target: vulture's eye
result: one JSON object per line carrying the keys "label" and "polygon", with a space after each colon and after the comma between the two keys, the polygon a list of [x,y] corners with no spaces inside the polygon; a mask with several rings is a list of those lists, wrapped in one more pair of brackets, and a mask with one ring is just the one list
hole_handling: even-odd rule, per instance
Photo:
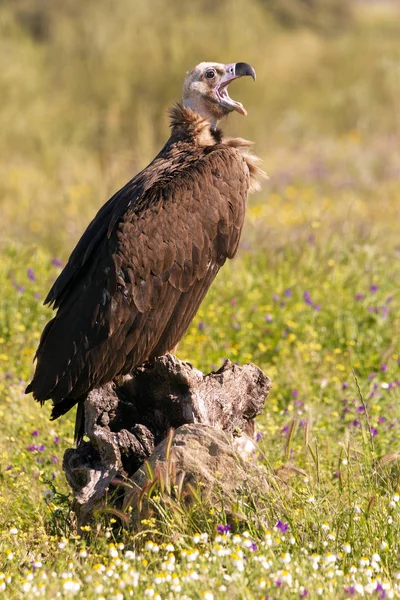
{"label": "vulture's eye", "polygon": [[207,79],[211,79],[215,77],[215,71],[214,69],[210,69],[206,71],[205,75]]}

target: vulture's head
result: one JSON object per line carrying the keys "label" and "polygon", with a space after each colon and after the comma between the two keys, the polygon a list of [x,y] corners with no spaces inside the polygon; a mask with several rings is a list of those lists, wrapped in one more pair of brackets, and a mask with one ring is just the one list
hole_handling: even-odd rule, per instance
{"label": "vulture's head", "polygon": [[231,99],[228,93],[228,85],[234,80],[240,77],[247,76],[251,76],[255,81],[256,75],[254,68],[248,64],[243,62],[224,64],[212,62],[202,62],[196,66],[193,70],[187,73],[184,84],[182,100],[184,105],[193,110],[203,117],[208,119],[213,126],[222,118],[234,110],[243,115],[248,114],[241,103]]}

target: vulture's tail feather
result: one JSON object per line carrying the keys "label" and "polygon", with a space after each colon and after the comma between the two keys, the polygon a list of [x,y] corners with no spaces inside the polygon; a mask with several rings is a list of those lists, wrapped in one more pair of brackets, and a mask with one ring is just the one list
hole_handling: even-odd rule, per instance
{"label": "vulture's tail feather", "polygon": [[79,446],[82,440],[85,433],[84,410],[84,403],[88,395],[86,394],[77,399],[75,398],[66,398],[59,402],[54,404],[51,415],[50,419],[54,420],[68,412],[72,408],[77,404],[76,418],[75,425],[74,440],[77,446]]}
{"label": "vulture's tail feather", "polygon": [[74,436],[74,440],[77,447],[82,443],[83,437],[85,433],[85,420],[84,399],[81,399],[78,403],[77,407],[76,416]]}

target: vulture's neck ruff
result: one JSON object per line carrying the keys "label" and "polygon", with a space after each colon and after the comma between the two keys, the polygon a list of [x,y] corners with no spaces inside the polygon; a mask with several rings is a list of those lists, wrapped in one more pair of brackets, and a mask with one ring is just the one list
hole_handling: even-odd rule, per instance
{"label": "vulture's neck ruff", "polygon": [[191,109],[178,102],[175,106],[170,109],[170,115],[171,119],[170,124],[173,136],[190,142],[197,146],[210,146],[222,142],[222,131],[218,128],[213,129],[208,119],[201,116]]}
{"label": "vulture's neck ruff", "polygon": [[170,109],[170,124],[172,131],[171,137],[176,141],[180,141],[192,144],[198,147],[204,147],[217,145],[220,147],[224,145],[231,148],[236,148],[241,154],[249,170],[250,176],[250,183],[249,192],[258,191],[261,187],[259,182],[263,179],[268,179],[267,174],[259,167],[260,159],[251,152],[252,142],[241,138],[236,138],[224,137],[222,132],[218,127],[214,130],[207,119],[199,115],[192,110],[179,103]]}

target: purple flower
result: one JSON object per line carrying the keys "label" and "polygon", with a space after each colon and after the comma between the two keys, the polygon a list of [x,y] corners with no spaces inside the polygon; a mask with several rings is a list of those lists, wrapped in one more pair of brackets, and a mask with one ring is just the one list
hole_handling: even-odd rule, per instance
{"label": "purple flower", "polygon": [[319,304],[314,304],[313,307],[314,310],[318,312],[322,309],[321,308]]}
{"label": "purple flower", "polygon": [[267,313],[265,316],[265,320],[267,323],[271,323],[273,320],[273,318],[271,314]]}
{"label": "purple flower", "polygon": [[306,304],[310,306],[313,306],[313,302],[312,302],[310,293],[309,291],[305,291],[303,295],[303,298]]}
{"label": "purple flower", "polygon": [[360,301],[364,299],[365,298],[364,294],[358,293],[356,294],[355,294],[354,298],[356,301]]}
{"label": "purple flower", "polygon": [[34,430],[31,435],[34,437],[38,437],[39,436],[39,432],[38,430]]}
{"label": "purple flower", "polygon": [[198,329],[201,331],[202,331],[205,329],[205,325],[204,322],[201,321],[198,325]]}
{"label": "purple flower", "polygon": [[346,382],[343,382],[342,387],[343,389],[347,389],[349,386],[350,385]]}
{"label": "purple flower", "polygon": [[34,295],[34,297],[37,301],[38,300],[40,299],[40,295],[37,291]]}
{"label": "purple flower", "polygon": [[351,424],[353,427],[357,427],[361,426],[361,423],[357,420],[353,420],[351,423]]}
{"label": "purple flower", "polygon": [[30,444],[27,446],[27,450],[30,452],[33,452],[37,450],[38,448],[39,447],[35,444]]}
{"label": "purple flower", "polygon": [[287,523],[285,523],[281,520],[279,520],[275,527],[283,533],[285,533],[288,529],[289,528],[289,524]]}
{"label": "purple flower", "polygon": [[232,299],[230,302],[231,306],[235,306],[237,305],[237,301],[236,299]]}
{"label": "purple flower", "polygon": [[36,276],[35,278],[34,272],[32,268],[28,268],[27,273],[29,279],[34,282],[35,280],[36,282]]}
{"label": "purple flower", "polygon": [[273,296],[273,300],[276,302],[278,301],[280,297],[279,296],[279,295],[275,293]]}
{"label": "purple flower", "polygon": [[389,313],[389,308],[386,306],[385,306],[381,308],[381,316],[385,319],[386,319]]}
{"label": "purple flower", "polygon": [[383,423],[386,422],[386,418],[381,416],[379,418],[378,416],[378,421],[379,423]]}
{"label": "purple flower", "polygon": [[304,598],[308,595],[308,591],[305,587],[300,594],[301,599],[302,598]]}
{"label": "purple flower", "polygon": [[356,412],[359,413],[363,413],[365,411],[364,406],[361,405],[357,407]]}
{"label": "purple flower", "polygon": [[286,425],[281,429],[281,433],[287,433],[289,429],[289,427],[290,426]]}
{"label": "purple flower", "polygon": [[256,435],[256,440],[257,442],[261,440],[263,437],[263,433],[259,432]]}
{"label": "purple flower", "polygon": [[54,441],[54,444],[58,444],[60,441],[60,440],[59,436],[56,436],[53,441]]}
{"label": "purple flower", "polygon": [[58,260],[60,259],[54,258],[53,258],[51,262],[52,265],[58,267],[62,267],[63,265],[62,261]]}
{"label": "purple flower", "polygon": [[292,295],[292,290],[290,289],[286,289],[284,293],[286,297],[291,297]]}
{"label": "purple flower", "polygon": [[353,585],[351,586],[345,587],[344,590],[345,593],[350,595],[354,595],[355,593],[355,586]]}
{"label": "purple flower", "polygon": [[286,306],[286,302],[282,301],[280,303],[280,307],[285,307]]}
{"label": "purple flower", "polygon": [[250,550],[252,551],[256,551],[257,549],[257,545],[253,542],[249,547]]}
{"label": "purple flower", "polygon": [[58,462],[58,457],[54,455],[52,455],[51,459],[54,464],[57,464]]}
{"label": "purple flower", "polygon": [[38,451],[43,452],[45,450],[45,446],[42,444],[37,447]]}
{"label": "purple flower", "polygon": [[298,390],[292,390],[292,396],[295,398],[297,398],[299,394]]}
{"label": "purple flower", "polygon": [[370,291],[372,292],[376,292],[378,290],[378,286],[376,285],[371,285],[370,287]]}
{"label": "purple flower", "polygon": [[377,429],[373,427],[370,428],[370,432],[372,436],[373,437],[374,437],[378,435],[378,429]]}
{"label": "purple flower", "polygon": [[382,372],[386,372],[387,370],[387,364],[385,363],[381,365],[380,369]]}
{"label": "purple flower", "polygon": [[217,529],[218,532],[221,533],[226,534],[224,533],[229,533],[231,528],[229,524],[226,525],[222,524],[218,524]]}

